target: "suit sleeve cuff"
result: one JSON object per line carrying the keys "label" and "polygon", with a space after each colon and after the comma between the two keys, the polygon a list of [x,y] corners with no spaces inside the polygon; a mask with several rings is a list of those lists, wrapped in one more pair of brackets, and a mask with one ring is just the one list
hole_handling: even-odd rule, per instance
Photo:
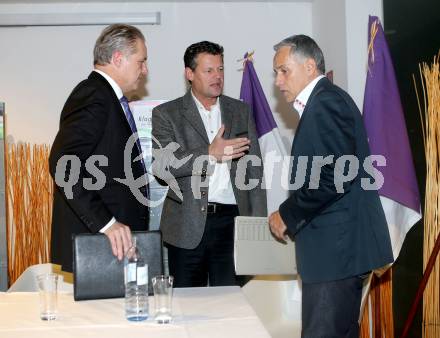
{"label": "suit sleeve cuff", "polygon": [[286,225],[289,231],[293,236],[295,234],[307,223],[305,219],[298,218],[298,215],[295,214],[293,209],[291,205],[289,205],[289,199],[280,204],[279,211],[281,217]]}
{"label": "suit sleeve cuff", "polygon": [[116,221],[115,217],[112,217],[112,218],[104,227],[99,230],[100,233],[103,233],[115,223]]}

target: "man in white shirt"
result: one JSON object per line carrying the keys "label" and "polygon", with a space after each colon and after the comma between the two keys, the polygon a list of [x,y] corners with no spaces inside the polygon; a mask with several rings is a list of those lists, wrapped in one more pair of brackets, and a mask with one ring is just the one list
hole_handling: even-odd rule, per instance
{"label": "man in white shirt", "polygon": [[[145,174],[145,167],[142,161],[133,161],[141,154],[137,141],[132,148],[130,158],[124,159],[124,150],[130,137],[137,131],[125,95],[137,89],[142,79],[147,73],[146,63],[147,51],[143,34],[133,26],[119,24],[106,27],[97,39],[94,49],[94,69],[86,80],[77,85],[70,95],[65,104],[60,117],[60,128],[52,146],[49,162],[51,175],[55,180],[51,244],[51,259],[53,263],[61,264],[64,271],[72,271],[72,236],[79,233],[105,233],[110,241],[113,253],[120,260],[131,245],[131,230],[148,230],[148,207],[144,200],[139,200],[131,191],[130,187],[114,179],[127,177],[123,164],[129,163],[135,179]],[[140,187],[142,196],[148,196],[148,186]]]}
{"label": "man in white shirt", "polygon": [[[177,181],[180,194],[176,194],[175,189],[170,189],[164,203],[160,226],[165,244],[168,249],[169,272],[174,276],[175,286],[180,287],[233,285],[237,284],[234,267],[233,254],[233,231],[234,217],[238,215],[255,216],[266,216],[266,194],[261,188],[263,169],[253,116],[248,106],[240,101],[222,95],[224,81],[223,48],[217,44],[203,40],[188,47],[184,55],[185,75],[191,86],[185,96],[159,106],[153,110],[153,146],[156,150],[165,148],[174,143],[179,145],[171,156],[165,152],[155,152],[155,162],[161,164],[153,167],[153,171],[158,177],[167,181],[166,174]],[[239,182],[248,182],[250,179],[258,184],[241,186]],[[253,164],[246,158],[251,158],[261,163]],[[239,159],[245,166],[238,165]],[[163,172],[164,167],[169,171]]]}

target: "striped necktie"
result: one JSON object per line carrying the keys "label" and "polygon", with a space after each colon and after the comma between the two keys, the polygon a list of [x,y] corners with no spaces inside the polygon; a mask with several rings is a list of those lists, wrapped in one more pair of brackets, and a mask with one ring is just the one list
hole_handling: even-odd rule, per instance
{"label": "striped necktie", "polygon": [[[123,107],[125,114],[126,117],[131,129],[132,133],[137,133],[137,129],[135,121],[132,113],[129,106],[128,99],[124,96],[121,97],[120,101]],[[142,150],[139,138],[139,134],[136,139],[136,143],[139,153],[142,154]],[[148,198],[149,198],[149,191],[148,186],[145,186],[145,190],[141,189],[144,196]],[[144,161],[142,156],[141,162],[145,173],[147,173]]]}
{"label": "striped necktie", "polygon": [[[132,113],[129,106],[128,99],[124,96],[121,97],[120,101],[124,109],[125,114],[128,122],[130,126],[132,133],[137,133],[137,129],[135,121]],[[141,154],[141,147],[139,139],[139,137],[137,137],[136,142],[139,151]]]}

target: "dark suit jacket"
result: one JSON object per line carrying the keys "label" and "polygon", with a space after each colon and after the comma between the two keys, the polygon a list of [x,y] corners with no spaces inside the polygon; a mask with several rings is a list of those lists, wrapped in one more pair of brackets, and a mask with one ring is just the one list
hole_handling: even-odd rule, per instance
{"label": "dark suit jacket", "polygon": [[[295,236],[296,254],[298,270],[304,282],[322,282],[341,279],[362,274],[373,269],[381,267],[393,261],[389,234],[384,213],[376,190],[364,190],[361,186],[361,178],[374,179],[363,169],[364,160],[370,153],[366,134],[360,112],[353,101],[346,92],[331,83],[327,78],[323,78],[316,85],[307,103],[296,132],[292,148],[293,161],[291,183],[295,181],[296,170],[299,156],[306,156],[308,160],[304,186],[291,192],[290,197],[280,206],[279,211],[288,228],[289,232]],[[355,178],[343,184],[343,193],[337,192],[335,184],[335,172],[335,161],[343,155],[354,155],[359,161],[359,171]],[[332,164],[327,164],[322,167],[318,189],[309,189],[309,183],[315,184],[310,171],[313,156],[325,156],[334,155]]]}
{"label": "dark suit jacket", "polygon": [[[58,160],[64,155],[76,155],[81,162],[78,183],[73,186],[73,199],[67,199],[64,188],[55,185],[52,226],[51,253],[52,262],[62,265],[63,270],[72,271],[72,235],[79,233],[96,233],[114,217],[118,221],[130,226],[131,230],[146,230],[148,226],[148,208],[138,202],[127,186],[114,180],[114,178],[125,178],[124,165],[124,151],[126,143],[132,133],[120,103],[109,82],[96,72],[92,72],[87,79],[78,84],[67,100],[61,114],[59,131],[53,143],[49,159],[50,173],[54,178]],[[83,179],[92,179],[92,183],[96,182],[96,175],[92,175],[85,167],[86,160],[93,155],[103,155],[108,159],[108,163],[94,163],[105,176],[105,185],[97,190],[85,189]],[[131,154],[132,171],[135,179],[145,173],[140,161],[133,163],[133,159],[139,155],[138,149],[133,147]],[[65,182],[70,177],[67,170]]]}
{"label": "dark suit jacket", "polygon": [[[164,241],[180,248],[193,249],[200,243],[205,227],[209,188],[206,184],[199,187],[192,186],[192,178],[196,178],[193,182],[208,179],[210,169],[205,161],[201,167],[197,163],[197,158],[208,155],[209,140],[204,125],[190,91],[184,96],[156,107],[153,111],[152,116],[154,142],[153,146],[156,150],[159,145],[164,148],[174,141],[180,146],[173,154],[178,159],[182,159],[187,156],[192,155],[189,161],[177,169],[173,167],[172,160],[163,153],[155,158],[155,163],[161,163],[161,169],[168,167],[172,177],[165,178],[166,183],[170,184],[170,178],[175,177],[183,198],[178,197],[170,188],[164,203],[160,225]],[[261,158],[253,117],[249,107],[242,102],[226,96],[220,96],[220,103],[222,122],[225,126],[224,138],[234,138],[243,133],[251,140],[249,155],[255,155]],[[264,216],[267,214],[266,197],[265,191],[261,189],[261,184],[250,190],[242,190],[237,188],[236,183],[237,166],[238,160],[233,160],[230,167],[230,175],[234,193],[238,206],[240,215]],[[249,162],[245,170],[246,179],[256,179],[261,183],[263,172],[262,164],[258,166],[251,166]],[[153,170],[156,174],[157,165],[153,164]]]}

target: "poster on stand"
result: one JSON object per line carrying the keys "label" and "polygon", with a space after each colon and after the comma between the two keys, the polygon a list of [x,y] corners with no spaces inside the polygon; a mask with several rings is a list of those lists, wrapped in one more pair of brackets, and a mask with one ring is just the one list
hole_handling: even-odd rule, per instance
{"label": "poster on stand", "polygon": [[[145,165],[146,166],[149,180],[150,198],[153,201],[158,201],[163,200],[168,190],[167,186],[160,185],[152,174],[151,170],[152,152],[152,111],[154,107],[168,101],[166,100],[142,100],[138,101],[134,101],[130,102],[130,108],[136,123],[137,128],[143,154]],[[150,217],[149,230],[155,230],[159,229],[161,212],[162,210],[162,203],[161,203],[150,208]]]}

